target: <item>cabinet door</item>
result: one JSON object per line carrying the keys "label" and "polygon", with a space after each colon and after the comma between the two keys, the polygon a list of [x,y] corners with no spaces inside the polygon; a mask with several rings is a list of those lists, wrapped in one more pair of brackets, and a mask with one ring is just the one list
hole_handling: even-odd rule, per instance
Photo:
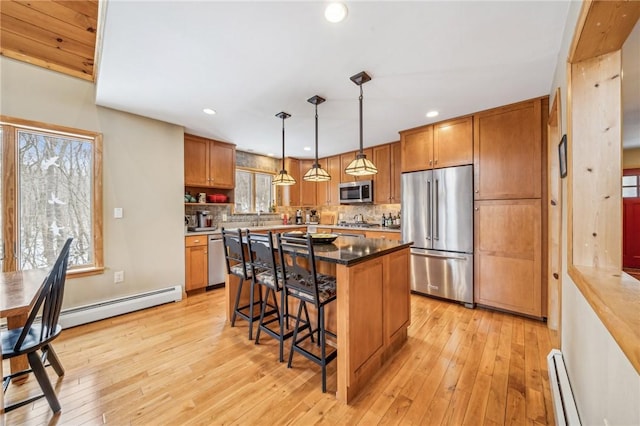
{"label": "cabinet door", "polygon": [[316,206],[316,195],[317,187],[318,183],[303,180],[302,177],[313,165],[315,162],[315,160],[299,160],[299,174],[300,178],[298,186],[299,188],[300,206]]}
{"label": "cabinet door", "polygon": [[374,187],[374,204],[387,204],[391,202],[391,148],[389,144],[385,145],[373,147],[373,158],[372,160],[378,169],[378,173],[373,177]]}
{"label": "cabinet door", "polygon": [[428,169],[433,167],[433,125],[421,128],[402,132],[401,137],[401,172],[407,172],[418,171]]}
{"label": "cabinet door", "polygon": [[296,185],[286,186],[277,186],[277,198],[282,201],[282,206],[300,206],[300,185],[299,160],[291,158],[285,158],[285,169],[296,181]]}
{"label": "cabinet door", "polygon": [[208,155],[208,140],[190,135],[184,134],[184,166],[185,186],[208,186],[209,182],[208,177],[207,163]]}
{"label": "cabinet door", "polygon": [[341,176],[341,159],[339,155],[338,155],[327,158],[327,170],[331,176],[331,180],[328,182],[327,191],[328,198],[327,205],[336,206],[340,204],[339,199],[339,187]]}
{"label": "cabinet door", "polygon": [[390,202],[398,205],[401,201],[401,142],[397,142],[390,144],[391,161],[390,159]]}
{"label": "cabinet door", "polygon": [[481,200],[494,199],[541,198],[541,157],[542,143],[541,100],[533,100],[480,113],[474,116],[474,171],[475,199]]}
{"label": "cabinet door", "polygon": [[207,237],[205,236],[200,237],[205,243],[204,245],[190,245],[189,239],[187,242],[187,246],[185,250],[185,290],[187,291],[204,288],[208,285],[208,256],[206,243]]}
{"label": "cabinet door", "polygon": [[538,317],[542,316],[541,261],[541,200],[519,200],[476,201],[475,206],[475,302],[480,304]]}
{"label": "cabinet door", "polygon": [[[316,185],[316,199],[317,205],[323,205],[328,204],[329,194],[328,195],[329,187],[331,180],[326,182],[318,182]],[[327,171],[331,174],[328,170],[327,162],[328,164],[327,158],[322,158],[318,160],[320,165],[323,169]]]}
{"label": "cabinet door", "polygon": [[210,186],[218,188],[233,188],[235,185],[235,146],[230,144],[223,143],[215,141],[210,141],[209,150],[209,164]]}
{"label": "cabinet door", "polygon": [[[347,153],[340,155],[341,165],[341,176],[340,181],[344,183],[345,182],[351,182],[365,180],[370,180],[373,178],[369,175],[365,176],[356,176],[350,175],[344,172],[344,171],[353,160],[355,159],[356,155],[359,151],[355,151]],[[368,148],[363,150],[363,152],[368,160],[373,161],[373,148]]]}
{"label": "cabinet door", "polygon": [[458,120],[444,122],[434,125],[434,168],[441,168],[453,166],[468,165],[473,163],[473,127],[472,116]]}

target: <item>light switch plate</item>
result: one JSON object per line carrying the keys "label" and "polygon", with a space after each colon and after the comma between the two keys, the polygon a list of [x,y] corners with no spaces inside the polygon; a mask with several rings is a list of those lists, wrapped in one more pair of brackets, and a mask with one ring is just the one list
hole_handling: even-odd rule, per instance
{"label": "light switch plate", "polygon": [[114,208],[114,218],[123,218],[123,208]]}

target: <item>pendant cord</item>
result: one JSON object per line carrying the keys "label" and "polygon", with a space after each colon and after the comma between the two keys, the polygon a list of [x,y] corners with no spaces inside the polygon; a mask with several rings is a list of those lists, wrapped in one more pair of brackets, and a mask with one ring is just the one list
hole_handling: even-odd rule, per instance
{"label": "pendant cord", "polygon": [[282,169],[284,172],[285,168],[285,126],[284,121],[285,119],[283,115],[282,122]]}
{"label": "pendant cord", "polygon": [[363,154],[363,94],[362,83],[360,86],[359,107],[359,114],[360,140],[360,154]]}
{"label": "pendant cord", "polygon": [[318,111],[317,102],[315,105],[315,163],[316,169],[319,165],[318,160]]}

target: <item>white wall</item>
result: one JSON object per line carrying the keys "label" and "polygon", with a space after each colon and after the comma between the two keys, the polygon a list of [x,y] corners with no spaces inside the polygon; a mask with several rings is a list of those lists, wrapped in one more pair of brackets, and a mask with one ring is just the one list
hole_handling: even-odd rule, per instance
{"label": "white wall", "polygon": [[[184,274],[183,137],[183,128],[178,126],[102,107],[95,106],[95,87],[92,83],[0,56],[0,111],[3,115],[92,131],[101,132],[103,136],[104,261],[106,270],[104,274],[67,280],[64,307],[71,307],[174,285],[184,285]],[[125,282],[118,284],[112,283],[114,270],[124,270]],[[113,207],[123,207],[124,219],[113,219]]]}
{"label": "white wall", "polygon": [[[567,249],[567,179],[563,179],[563,198],[562,241],[563,253],[561,325],[561,349],[564,355],[572,387],[581,419],[583,425],[604,425],[605,418],[609,425],[640,425],[640,377],[567,273],[568,256]],[[562,124],[562,132],[567,133],[567,57],[581,6],[581,2],[571,2],[553,83],[550,93],[554,93],[559,86],[561,90]],[[573,140],[574,149],[579,149],[579,141]]]}

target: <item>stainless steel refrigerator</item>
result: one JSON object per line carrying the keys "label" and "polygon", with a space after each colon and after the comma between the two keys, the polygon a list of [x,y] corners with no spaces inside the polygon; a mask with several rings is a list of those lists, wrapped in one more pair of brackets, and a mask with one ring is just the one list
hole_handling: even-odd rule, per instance
{"label": "stainless steel refrigerator", "polygon": [[468,307],[473,307],[473,168],[469,165],[402,174],[401,186],[402,194],[401,219],[403,241],[413,241],[411,248],[411,289],[416,292],[440,297],[464,303]]}

